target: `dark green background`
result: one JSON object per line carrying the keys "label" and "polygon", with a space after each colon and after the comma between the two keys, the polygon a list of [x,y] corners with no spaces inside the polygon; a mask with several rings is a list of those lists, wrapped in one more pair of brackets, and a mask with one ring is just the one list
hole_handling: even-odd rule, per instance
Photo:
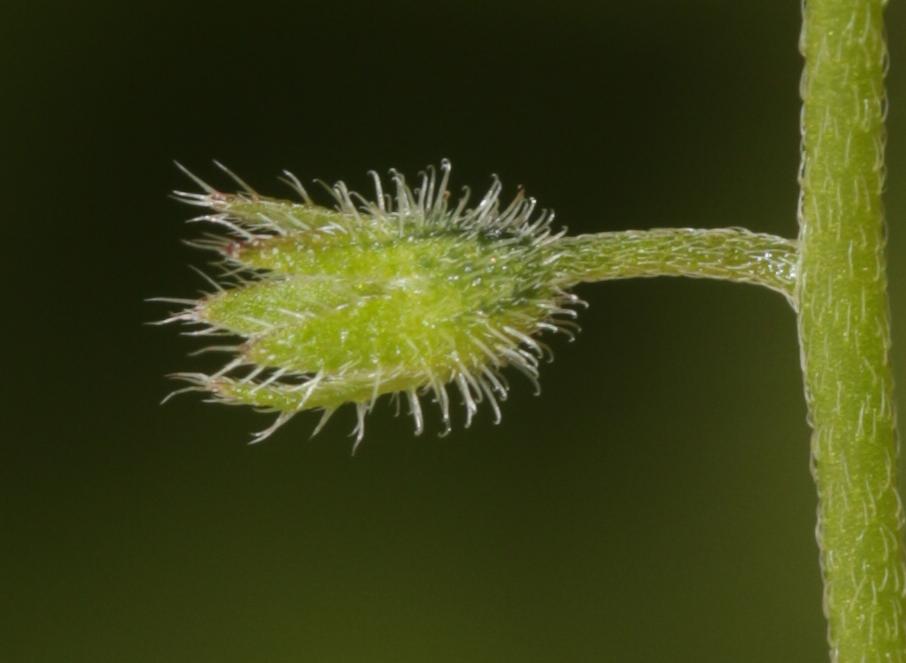
{"label": "dark green background", "polygon": [[[262,661],[523,661],[825,661],[809,453],[793,313],[779,295],[750,287],[677,280],[610,283],[580,289],[590,304],[578,342],[553,341],[558,360],[543,370],[540,399],[517,375],[499,427],[485,410],[471,429],[438,439],[436,414],[422,439],[385,404],[370,418],[366,443],[351,459],[352,412],[343,412],[315,440],[308,440],[316,416],[303,414],[259,447],[245,443],[268,420],[249,411],[201,405],[191,396],[157,406],[171,385],[162,374],[204,365],[184,355],[198,346],[171,329],[143,326],[167,310],[142,300],[155,295],[189,296],[204,283],[185,266],[206,258],[179,244],[199,229],[182,225],[191,211],[167,198],[168,190],[188,185],[170,163],[175,157],[223,186],[209,159],[220,158],[264,192],[283,192],[274,177],[283,169],[367,188],[366,169],[396,166],[409,174],[446,156],[453,160],[455,183],[481,188],[496,171],[511,192],[522,183],[575,232],[658,226],[741,226],[794,235],[798,152],[799,2],[666,1],[415,3],[33,3],[0,7],[4,339],[0,657],[4,663]],[[892,46],[889,204],[894,330],[906,330],[906,190],[906,9],[893,2],[888,15]],[[906,385],[906,356],[896,348],[897,377]]]}

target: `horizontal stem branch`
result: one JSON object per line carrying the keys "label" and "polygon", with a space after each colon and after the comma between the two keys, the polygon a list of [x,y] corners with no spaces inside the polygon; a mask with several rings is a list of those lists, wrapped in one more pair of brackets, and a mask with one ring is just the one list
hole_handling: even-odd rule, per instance
{"label": "horizontal stem branch", "polygon": [[557,255],[564,288],[578,283],[638,277],[681,276],[723,280],[761,285],[781,293],[793,304],[796,278],[797,245],[794,240],[735,228],[701,229],[679,229],[634,230],[565,237],[554,243],[550,250]]}

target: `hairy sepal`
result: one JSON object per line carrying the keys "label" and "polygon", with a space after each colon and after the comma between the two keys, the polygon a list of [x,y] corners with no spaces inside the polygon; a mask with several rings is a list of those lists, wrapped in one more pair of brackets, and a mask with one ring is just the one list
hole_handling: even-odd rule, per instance
{"label": "hairy sepal", "polygon": [[450,397],[463,401],[468,425],[481,402],[488,402],[499,421],[498,401],[505,399],[508,386],[500,371],[508,366],[516,368],[537,385],[538,360],[547,350],[534,336],[568,326],[575,297],[559,290],[557,264],[543,248],[552,240],[549,214],[534,215],[535,203],[520,193],[508,207],[500,209],[498,181],[473,209],[462,200],[452,207],[447,187],[449,164],[443,163],[439,178],[430,170],[413,190],[395,173],[393,194],[387,195],[377,177],[374,203],[348,191],[341,182],[334,186],[335,210],[315,205],[295,178],[290,179],[304,200],[303,204],[262,197],[237,178],[245,192],[225,195],[197,179],[205,192],[178,196],[213,213],[198,218],[225,227],[225,234],[209,236],[197,245],[219,252],[225,277],[215,291],[171,319],[200,326],[200,333],[228,333],[242,337],[225,366],[213,375],[179,374],[192,388],[209,392],[220,402],[249,405],[279,414],[277,426],[301,410],[320,409],[329,414],[348,402],[357,406],[357,441],[364,432],[364,415],[381,395],[396,394],[406,400],[419,432],[422,427],[421,397],[437,402],[446,431],[450,427]]}

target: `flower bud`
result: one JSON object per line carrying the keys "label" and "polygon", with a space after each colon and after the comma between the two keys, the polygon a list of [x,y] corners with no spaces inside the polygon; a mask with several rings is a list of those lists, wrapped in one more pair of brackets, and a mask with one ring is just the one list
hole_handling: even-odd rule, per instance
{"label": "flower bud", "polygon": [[278,414],[274,424],[254,437],[259,442],[300,410],[319,410],[324,413],[316,431],[344,403],[354,404],[357,412],[356,445],[362,439],[365,415],[385,393],[405,400],[419,434],[423,427],[421,399],[427,396],[439,405],[445,432],[450,428],[451,398],[463,401],[467,427],[480,404],[486,401],[499,422],[499,401],[507,398],[508,384],[501,370],[512,366],[537,386],[539,359],[549,351],[536,337],[541,332],[574,329],[570,307],[579,300],[559,288],[558,255],[550,247],[560,235],[551,233],[552,213],[536,211],[536,201],[519,192],[505,208],[500,202],[501,185],[495,178],[488,192],[471,208],[467,189],[455,202],[448,191],[450,164],[444,160],[438,172],[429,167],[412,189],[400,174],[392,171],[390,193],[374,172],[375,200],[349,192],[342,182],[328,188],[334,200],[334,209],[316,205],[296,178],[286,174],[301,201],[293,202],[261,196],[233,175],[242,191],[225,195],[193,177],[202,189],[200,193],[176,192],[178,199],[207,209],[197,220],[214,224],[223,232],[197,240],[193,245],[217,252],[222,273],[214,291],[167,319],[195,325],[194,335],[227,334],[241,339],[236,345],[211,347],[229,351],[230,359],[216,374],[182,373],[176,376],[191,383],[187,390],[203,390],[225,403],[249,405]]}

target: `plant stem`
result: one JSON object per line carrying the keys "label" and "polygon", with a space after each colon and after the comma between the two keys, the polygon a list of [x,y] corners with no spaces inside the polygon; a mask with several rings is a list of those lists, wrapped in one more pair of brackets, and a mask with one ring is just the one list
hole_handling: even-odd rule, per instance
{"label": "plant stem", "polygon": [[801,173],[800,230],[801,257],[798,272],[799,332],[810,423],[813,428],[812,459],[819,500],[817,535],[824,579],[824,603],[832,661],[836,663],[906,661],[903,594],[906,589],[902,543],[903,513],[897,489],[897,445],[894,426],[892,378],[888,358],[890,342],[885,262],[883,208],[885,91],[883,82],[886,60],[881,0],[806,0],[801,47],[806,60],[803,81],[803,161]]}
{"label": "plant stem", "polygon": [[714,229],[658,229],[642,231],[633,230],[566,237],[554,243],[550,250],[560,258],[563,288],[577,283],[637,277],[682,276],[725,280],[762,285],[784,294],[789,301],[793,301],[797,255],[795,241],[735,228]]}

